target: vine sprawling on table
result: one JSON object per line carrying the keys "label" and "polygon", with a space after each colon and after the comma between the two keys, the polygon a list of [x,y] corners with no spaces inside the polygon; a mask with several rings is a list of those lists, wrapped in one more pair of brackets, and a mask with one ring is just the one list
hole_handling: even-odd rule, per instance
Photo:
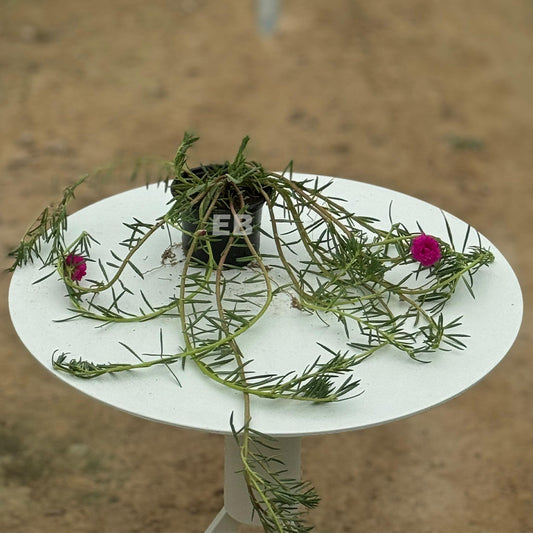
{"label": "vine sprawling on table", "polygon": [[[109,252],[114,260],[103,263],[91,250],[100,243],[85,231],[72,242],[66,242],[67,206],[86,176],[66,190],[58,203],[44,210],[12,253],[15,269],[35,260],[53,268],[41,280],[58,273],[68,292],[72,319],[80,317],[99,321],[101,325],[144,321],[171,313],[178,317],[184,344],[171,353],[163,355],[163,339],[158,354],[137,354],[132,347],[122,344],[138,361],[134,363],[95,363],[57,352],[53,355],[53,367],[83,379],[164,364],[180,383],[173,363],[191,361],[208,378],[243,393],[244,419],[236,425],[232,415],[229,425],[241,450],[242,468],[253,507],[266,531],[287,532],[310,531],[304,510],[317,506],[320,497],[308,482],[286,478],[274,450],[266,455],[265,451],[273,446],[270,438],[255,431],[251,425],[250,396],[322,403],[342,400],[356,395],[358,382],[353,376],[355,366],[385,347],[393,347],[410,358],[423,362],[425,355],[438,349],[464,349],[466,334],[460,331],[460,318],[445,319],[443,310],[461,282],[473,294],[473,274],[494,260],[492,253],[480,244],[470,246],[470,226],[463,237],[462,246],[456,249],[448,223],[446,238],[426,235],[420,226],[413,232],[391,218],[385,229],[375,219],[350,212],[341,201],[327,196],[328,185],[313,179],[294,181],[290,164],[283,173],[268,172],[257,162],[247,160],[244,154],[248,138],[243,141],[234,160],[199,174],[187,165],[187,152],[199,138],[186,133],[173,161],[162,164],[156,180],[173,193],[167,208],[155,222],[136,219],[124,223],[130,235]],[[247,354],[240,350],[239,338],[263,317],[275,297],[281,293],[290,295],[293,308],[315,315],[327,323],[340,322],[348,338],[344,349],[319,344],[323,353],[301,372],[282,375],[252,372]],[[144,275],[135,263],[135,255],[160,227],[168,230],[169,246],[160,253],[174,265],[176,254],[170,231],[177,229],[188,236],[188,248],[183,250],[179,287],[163,306],[151,302],[149,285],[133,291],[124,281],[124,272],[131,268],[142,282]],[[260,230],[264,238],[272,239],[276,254],[261,254],[245,230],[232,232],[219,255],[213,250],[219,239],[213,230],[212,214],[222,205],[235,219],[248,213],[249,198],[259,198],[268,214]],[[228,264],[227,258],[234,247],[245,248],[239,264]],[[122,303],[133,295],[139,300],[136,312]],[[194,254],[201,249],[207,258],[200,262]],[[283,284],[273,273],[283,273]],[[96,272],[100,279],[87,279]]]}

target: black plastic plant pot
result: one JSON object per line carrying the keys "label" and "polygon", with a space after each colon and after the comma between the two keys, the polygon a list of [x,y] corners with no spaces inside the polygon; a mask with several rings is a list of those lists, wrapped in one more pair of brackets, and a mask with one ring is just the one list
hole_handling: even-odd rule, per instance
{"label": "black plastic plant pot", "polygon": [[[224,261],[224,265],[231,266],[244,266],[254,259],[246,240],[245,235],[255,250],[259,253],[260,241],[260,227],[262,215],[262,208],[265,202],[265,198],[254,198],[235,216],[222,202],[216,206],[203,228],[200,228],[199,208],[194,206],[181,216],[182,234],[182,244],[183,252],[187,255],[194,239],[193,235],[197,235],[195,247],[190,258],[200,266],[209,262],[209,246],[215,263],[219,263],[231,237],[233,239]],[[203,177],[210,171],[220,171],[222,165],[207,165],[189,170],[199,177]],[[182,176],[186,178],[185,172]]]}

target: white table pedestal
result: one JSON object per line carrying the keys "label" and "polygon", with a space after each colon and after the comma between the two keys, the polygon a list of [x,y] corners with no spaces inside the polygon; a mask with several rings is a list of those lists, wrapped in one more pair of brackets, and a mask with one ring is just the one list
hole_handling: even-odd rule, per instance
{"label": "white table pedestal", "polygon": [[[247,487],[242,472],[242,463],[240,457],[240,449],[234,437],[230,435],[225,437],[225,468],[224,491],[224,506],[204,533],[236,533],[240,524],[260,526],[260,522],[253,512]],[[296,437],[269,439],[269,446],[278,448],[277,452],[265,448],[264,452],[277,457],[284,463],[287,476],[297,480],[301,480],[301,437]]]}

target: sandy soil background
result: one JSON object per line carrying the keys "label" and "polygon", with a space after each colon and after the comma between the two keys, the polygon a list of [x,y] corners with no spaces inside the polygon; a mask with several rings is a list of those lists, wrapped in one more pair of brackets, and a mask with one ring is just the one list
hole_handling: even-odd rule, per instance
{"label": "sandy soil background", "polygon": [[[296,170],[358,179],[402,191],[433,203],[466,220],[490,238],[509,259],[522,284],[527,308],[521,333],[508,357],[485,381],[454,401],[411,419],[360,432],[304,439],[303,446],[304,475],[315,484],[324,501],[310,517],[318,532],[524,533],[533,531],[533,363],[531,357],[531,215],[533,152],[533,3],[529,0],[422,1],[293,0],[284,2],[277,33],[269,38],[258,33],[251,0],[94,0],[88,3],[53,0],[0,0],[0,267],[10,266],[7,256],[33,218],[77,175],[115,160],[147,154],[170,158],[185,129],[194,129],[202,139],[195,158],[214,161],[231,157],[245,133],[252,137],[250,156],[278,170],[293,158]],[[0,284],[0,531],[8,533],[108,533],[202,532],[222,505],[222,437],[158,425],[117,412],[76,393],[38,366],[15,335],[8,317],[7,294],[10,275],[3,273]],[[120,179],[87,190],[80,199],[80,206],[130,186]]]}

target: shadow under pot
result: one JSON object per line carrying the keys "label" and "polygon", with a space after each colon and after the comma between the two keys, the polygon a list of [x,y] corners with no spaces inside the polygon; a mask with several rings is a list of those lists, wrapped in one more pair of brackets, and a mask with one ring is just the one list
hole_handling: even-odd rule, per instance
{"label": "shadow under pot", "polygon": [[[195,205],[181,215],[182,235],[182,246],[184,254],[187,255],[194,239],[193,235],[199,233],[191,258],[200,266],[209,263],[209,249],[210,247],[214,262],[218,264],[231,238],[234,238],[225,258],[224,264],[230,266],[244,266],[254,259],[246,240],[245,235],[255,250],[259,253],[260,239],[260,227],[262,215],[262,208],[265,202],[264,198],[257,195],[246,194],[244,189],[246,203],[244,210],[239,210],[237,201],[236,210],[240,211],[235,217],[223,200],[219,201],[207,220],[204,227],[200,229],[200,221],[199,206]],[[206,165],[190,169],[189,172],[201,178],[211,175],[224,175],[224,165]],[[183,173],[181,178],[187,178],[188,173]],[[171,184],[171,192],[173,188]]]}

